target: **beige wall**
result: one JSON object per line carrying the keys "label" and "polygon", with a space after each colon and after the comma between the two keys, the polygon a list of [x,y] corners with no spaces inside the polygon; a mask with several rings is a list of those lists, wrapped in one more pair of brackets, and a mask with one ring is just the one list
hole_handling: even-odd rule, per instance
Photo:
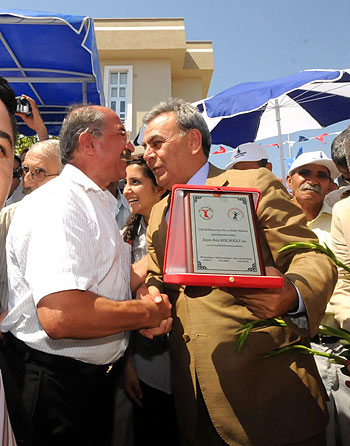
{"label": "beige wall", "polygon": [[154,105],[171,96],[172,92],[171,85],[171,65],[169,60],[142,60],[120,59],[118,61],[112,60],[103,60],[101,64],[102,75],[104,76],[104,70],[105,66],[120,65],[118,66],[133,65],[133,82],[132,107],[133,111],[132,122],[132,137],[136,135],[142,123],[142,117]]}
{"label": "beige wall", "polygon": [[207,95],[213,70],[213,52],[212,43],[204,41],[186,42],[184,18],[158,18],[146,19],[94,19],[102,76],[104,76],[104,66],[133,66],[132,94],[132,138],[137,134],[142,123],[142,117],[154,105],[172,96],[182,98],[190,102],[199,100]]}
{"label": "beige wall", "polygon": [[200,78],[172,78],[172,96],[175,97],[184,99],[189,102],[194,102],[204,97],[203,92],[201,80]]}

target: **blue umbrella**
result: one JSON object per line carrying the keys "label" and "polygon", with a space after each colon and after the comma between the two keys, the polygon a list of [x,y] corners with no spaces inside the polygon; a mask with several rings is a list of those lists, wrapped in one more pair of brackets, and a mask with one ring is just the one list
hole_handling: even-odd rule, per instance
{"label": "blue umbrella", "polygon": [[[36,11],[12,10],[0,9],[0,75],[6,78],[17,95],[25,94],[35,99],[50,134],[57,135],[68,106],[75,103],[81,103],[104,104],[103,90],[93,22],[89,17],[68,15]],[[30,135],[34,133],[19,119],[20,130],[21,134]]]}
{"label": "blue umbrella", "polygon": [[350,70],[306,70],[295,74],[270,81],[252,82],[239,84],[211,97],[200,101],[196,103],[199,110],[203,113],[212,135],[213,144],[223,144],[234,147],[246,142],[264,139],[279,135],[282,177],[285,177],[282,135],[308,129],[321,128],[350,118]]}

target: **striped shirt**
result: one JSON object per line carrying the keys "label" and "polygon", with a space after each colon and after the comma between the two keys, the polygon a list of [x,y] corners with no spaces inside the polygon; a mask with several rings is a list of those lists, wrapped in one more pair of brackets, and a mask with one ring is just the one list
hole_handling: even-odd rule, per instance
{"label": "striped shirt", "polygon": [[128,343],[128,333],[121,333],[101,338],[84,340],[69,339],[55,340],[49,338],[41,326],[37,316],[36,305],[45,295],[66,290],[88,290],[98,295],[114,300],[125,300],[131,298],[130,285],[130,253],[128,247],[122,240],[115,218],[117,201],[109,191],[103,191],[80,170],[71,165],[67,165],[59,176],[39,188],[23,199],[13,218],[6,243],[9,284],[9,313],[2,323],[1,328],[3,332],[9,331],[32,348],[49,353],[70,357],[94,364],[105,364],[113,362],[123,355]]}

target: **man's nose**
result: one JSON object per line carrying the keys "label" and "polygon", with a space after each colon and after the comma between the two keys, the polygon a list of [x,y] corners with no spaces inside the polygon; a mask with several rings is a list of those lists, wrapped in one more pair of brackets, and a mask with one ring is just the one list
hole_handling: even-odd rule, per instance
{"label": "man's nose", "polygon": [[132,142],[130,141],[129,140],[126,146],[126,147],[132,154],[135,150],[135,148]]}
{"label": "man's nose", "polygon": [[151,146],[147,146],[146,145],[145,150],[143,157],[146,162],[150,159],[151,159],[152,156],[154,156],[154,151],[149,147]]}
{"label": "man's nose", "polygon": [[309,183],[313,185],[315,185],[320,184],[320,180],[318,176],[316,175],[318,174],[313,174],[313,176],[312,174],[308,180]]}
{"label": "man's nose", "polygon": [[35,182],[32,175],[30,171],[24,173],[23,178],[23,186],[25,187],[29,187],[35,184]]}

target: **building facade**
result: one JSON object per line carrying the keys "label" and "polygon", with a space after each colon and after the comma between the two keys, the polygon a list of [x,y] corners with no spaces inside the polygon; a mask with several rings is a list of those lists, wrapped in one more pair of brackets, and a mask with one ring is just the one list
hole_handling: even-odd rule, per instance
{"label": "building facade", "polygon": [[207,96],[214,67],[212,42],[206,41],[186,41],[184,18],[143,18],[141,19],[94,19],[94,23],[104,88],[104,92],[107,106],[115,110],[123,120],[128,131],[132,132],[132,137],[136,136],[142,124],[142,117],[154,105],[172,96],[182,98],[190,102],[194,102]]}

